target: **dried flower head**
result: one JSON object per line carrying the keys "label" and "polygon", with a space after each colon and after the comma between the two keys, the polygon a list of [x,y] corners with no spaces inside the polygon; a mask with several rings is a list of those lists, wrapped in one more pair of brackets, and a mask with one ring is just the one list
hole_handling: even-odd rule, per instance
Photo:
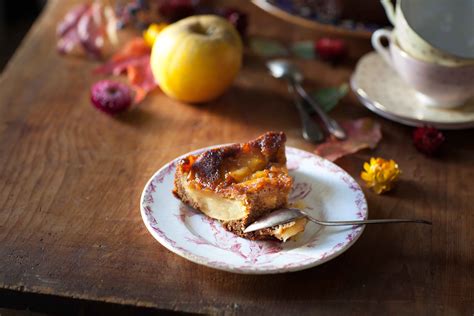
{"label": "dried flower head", "polygon": [[382,158],[376,158],[372,157],[369,163],[365,162],[363,167],[365,171],[362,171],[360,176],[366,183],[367,187],[371,188],[375,193],[380,194],[389,191],[393,188],[394,184],[397,180],[401,171],[400,170],[397,164],[394,160],[386,160]]}

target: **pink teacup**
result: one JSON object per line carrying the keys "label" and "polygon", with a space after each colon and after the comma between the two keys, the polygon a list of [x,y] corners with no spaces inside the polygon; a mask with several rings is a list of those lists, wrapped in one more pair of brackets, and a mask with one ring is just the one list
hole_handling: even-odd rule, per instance
{"label": "pink teacup", "polygon": [[[463,105],[467,100],[474,96],[474,65],[467,65],[447,66],[432,62],[423,61],[413,57],[400,48],[390,30],[380,29],[372,34],[372,44],[374,48],[395,71],[399,74],[401,78],[417,91],[417,95],[425,105],[441,108],[452,108]],[[384,47],[381,42],[384,37],[389,41],[389,47]]]}

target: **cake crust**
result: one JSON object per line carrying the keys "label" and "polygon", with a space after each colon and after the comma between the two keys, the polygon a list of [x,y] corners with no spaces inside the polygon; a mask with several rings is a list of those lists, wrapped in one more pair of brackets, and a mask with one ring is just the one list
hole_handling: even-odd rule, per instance
{"label": "cake crust", "polygon": [[285,149],[286,135],[282,132],[267,132],[256,139],[247,143],[241,144],[234,144],[218,148],[211,149],[196,157],[188,157],[181,162],[184,164],[192,164],[188,167],[192,177],[204,187],[214,190],[230,185],[232,181],[224,179],[226,171],[234,164],[239,164],[239,159],[243,156],[254,156],[258,155],[267,165],[272,163],[284,165],[286,162]]}

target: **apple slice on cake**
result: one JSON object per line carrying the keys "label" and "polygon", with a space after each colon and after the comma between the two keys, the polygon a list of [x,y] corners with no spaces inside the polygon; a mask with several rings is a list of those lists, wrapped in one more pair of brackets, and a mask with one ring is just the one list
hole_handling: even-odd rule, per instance
{"label": "apple slice on cake", "polygon": [[195,156],[191,155],[181,160],[178,164],[175,177],[175,187],[173,193],[186,204],[200,211],[210,217],[221,221],[226,229],[242,237],[250,239],[276,239],[284,241],[304,230],[306,220],[302,219],[283,225],[249,233],[242,233],[246,227],[261,217],[278,208],[286,207],[293,180],[289,175],[286,166],[285,146],[286,136],[281,132],[268,132],[257,138],[247,143],[230,145],[211,149]]}

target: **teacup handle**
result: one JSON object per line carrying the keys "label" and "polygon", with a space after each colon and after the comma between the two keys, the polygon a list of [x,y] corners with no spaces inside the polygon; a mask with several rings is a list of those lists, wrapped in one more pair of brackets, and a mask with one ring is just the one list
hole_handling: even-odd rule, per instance
{"label": "teacup handle", "polygon": [[389,0],[380,0],[381,3],[383,7],[388,18],[394,27],[396,24],[395,11],[393,3]]}
{"label": "teacup handle", "polygon": [[[392,60],[389,48],[391,44],[392,33],[393,32],[385,29],[378,29],[372,34],[371,38],[371,42],[373,47],[383,58],[387,63],[388,65],[392,66]],[[389,47],[384,47],[381,42],[381,38],[386,38],[389,43]]]}

